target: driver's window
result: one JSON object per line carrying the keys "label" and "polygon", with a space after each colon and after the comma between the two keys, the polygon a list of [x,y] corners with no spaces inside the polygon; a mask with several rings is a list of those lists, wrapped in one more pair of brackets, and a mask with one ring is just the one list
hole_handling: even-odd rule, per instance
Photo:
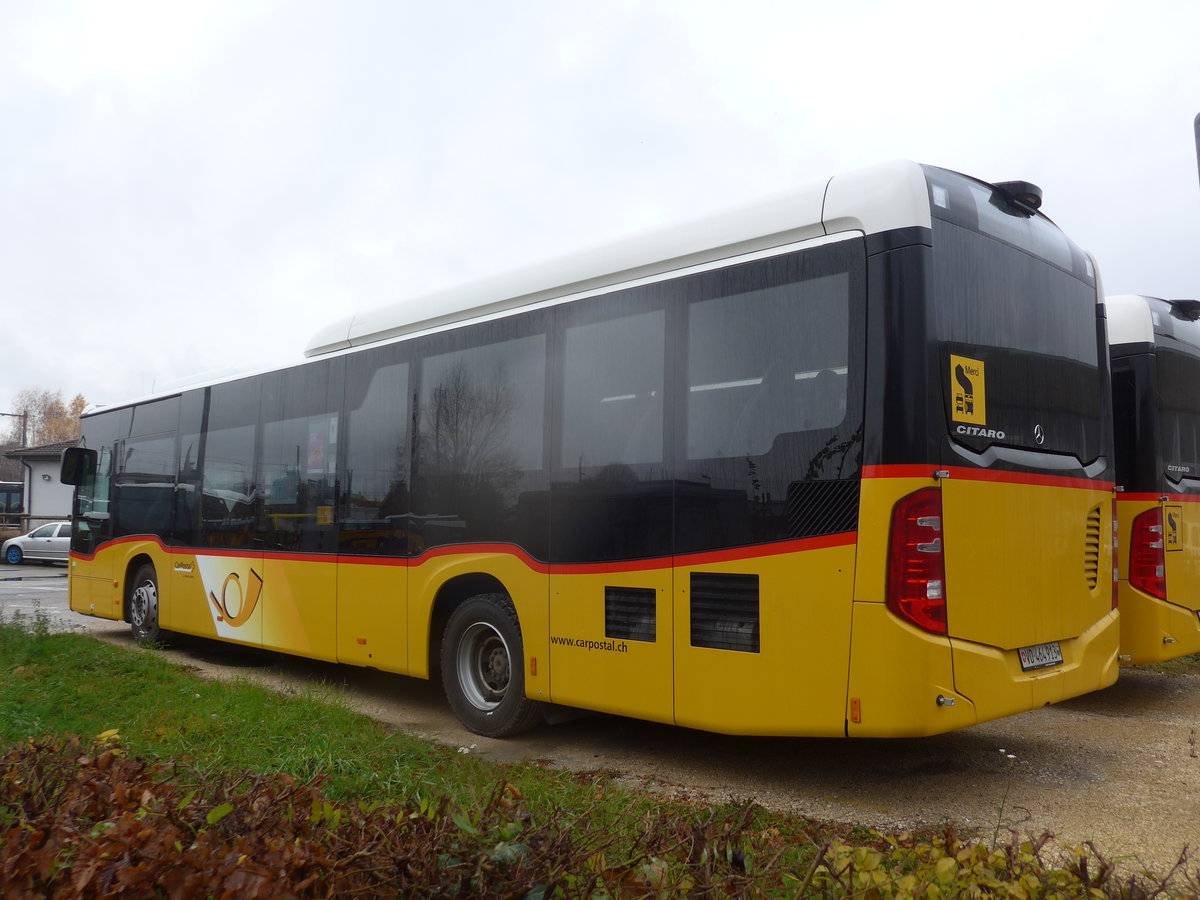
{"label": "driver's window", "polygon": [[39,538],[48,538],[53,537],[57,527],[56,525],[45,525],[33,532],[32,537]]}

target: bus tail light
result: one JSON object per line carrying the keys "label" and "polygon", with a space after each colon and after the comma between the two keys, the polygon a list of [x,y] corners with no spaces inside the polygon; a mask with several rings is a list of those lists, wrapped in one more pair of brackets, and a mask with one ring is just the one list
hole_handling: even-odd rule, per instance
{"label": "bus tail light", "polygon": [[940,489],[925,488],[903,498],[894,506],[889,545],[888,580],[886,605],[894,614],[927,631],[937,634],[947,634],[945,571],[942,532],[942,510]]}
{"label": "bus tail light", "polygon": [[1162,511],[1160,506],[1137,515],[1133,521],[1129,554],[1129,581],[1132,586],[1159,599],[1166,599],[1165,560]]}

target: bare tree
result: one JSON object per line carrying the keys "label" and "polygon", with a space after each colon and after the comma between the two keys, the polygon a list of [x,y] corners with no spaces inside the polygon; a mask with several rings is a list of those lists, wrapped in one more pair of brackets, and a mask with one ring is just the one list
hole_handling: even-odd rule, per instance
{"label": "bare tree", "polygon": [[80,417],[87,403],[82,394],[78,394],[69,402],[64,401],[61,392],[35,388],[24,388],[11,403],[7,411],[13,413],[24,413],[26,417],[24,422],[18,417],[9,417],[7,437],[2,443],[10,447],[19,446],[24,435],[25,446],[38,446],[76,439],[80,433]]}

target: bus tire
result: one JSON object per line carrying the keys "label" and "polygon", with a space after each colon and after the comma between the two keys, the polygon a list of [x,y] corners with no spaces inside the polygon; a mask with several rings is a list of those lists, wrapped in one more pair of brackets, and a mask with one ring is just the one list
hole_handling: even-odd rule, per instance
{"label": "bus tire", "polygon": [[523,644],[517,613],[509,597],[499,592],[472,596],[458,606],[450,616],[443,634],[440,657],[440,665],[444,688],[449,704],[461,722],[473,732],[490,737],[506,737],[529,730],[541,722],[543,717],[540,704],[525,697]]}
{"label": "bus tire", "polygon": [[128,601],[128,617],[134,639],[140,645],[145,646],[154,645],[160,642],[163,636],[159,623],[158,589],[156,572],[152,564],[144,564],[137,569],[131,582]]}

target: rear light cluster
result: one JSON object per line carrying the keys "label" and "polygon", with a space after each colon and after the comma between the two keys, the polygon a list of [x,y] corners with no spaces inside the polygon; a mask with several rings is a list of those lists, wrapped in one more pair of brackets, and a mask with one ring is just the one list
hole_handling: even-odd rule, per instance
{"label": "rear light cluster", "polygon": [[1129,582],[1133,587],[1159,599],[1166,599],[1165,574],[1165,560],[1162,511],[1161,507],[1155,507],[1136,516],[1133,521],[1130,545],[1129,570]]}
{"label": "rear light cluster", "polygon": [[903,498],[894,506],[889,545],[888,577],[886,605],[894,614],[927,631],[937,634],[947,634],[945,571],[942,532],[942,510],[940,489],[925,488]]}

